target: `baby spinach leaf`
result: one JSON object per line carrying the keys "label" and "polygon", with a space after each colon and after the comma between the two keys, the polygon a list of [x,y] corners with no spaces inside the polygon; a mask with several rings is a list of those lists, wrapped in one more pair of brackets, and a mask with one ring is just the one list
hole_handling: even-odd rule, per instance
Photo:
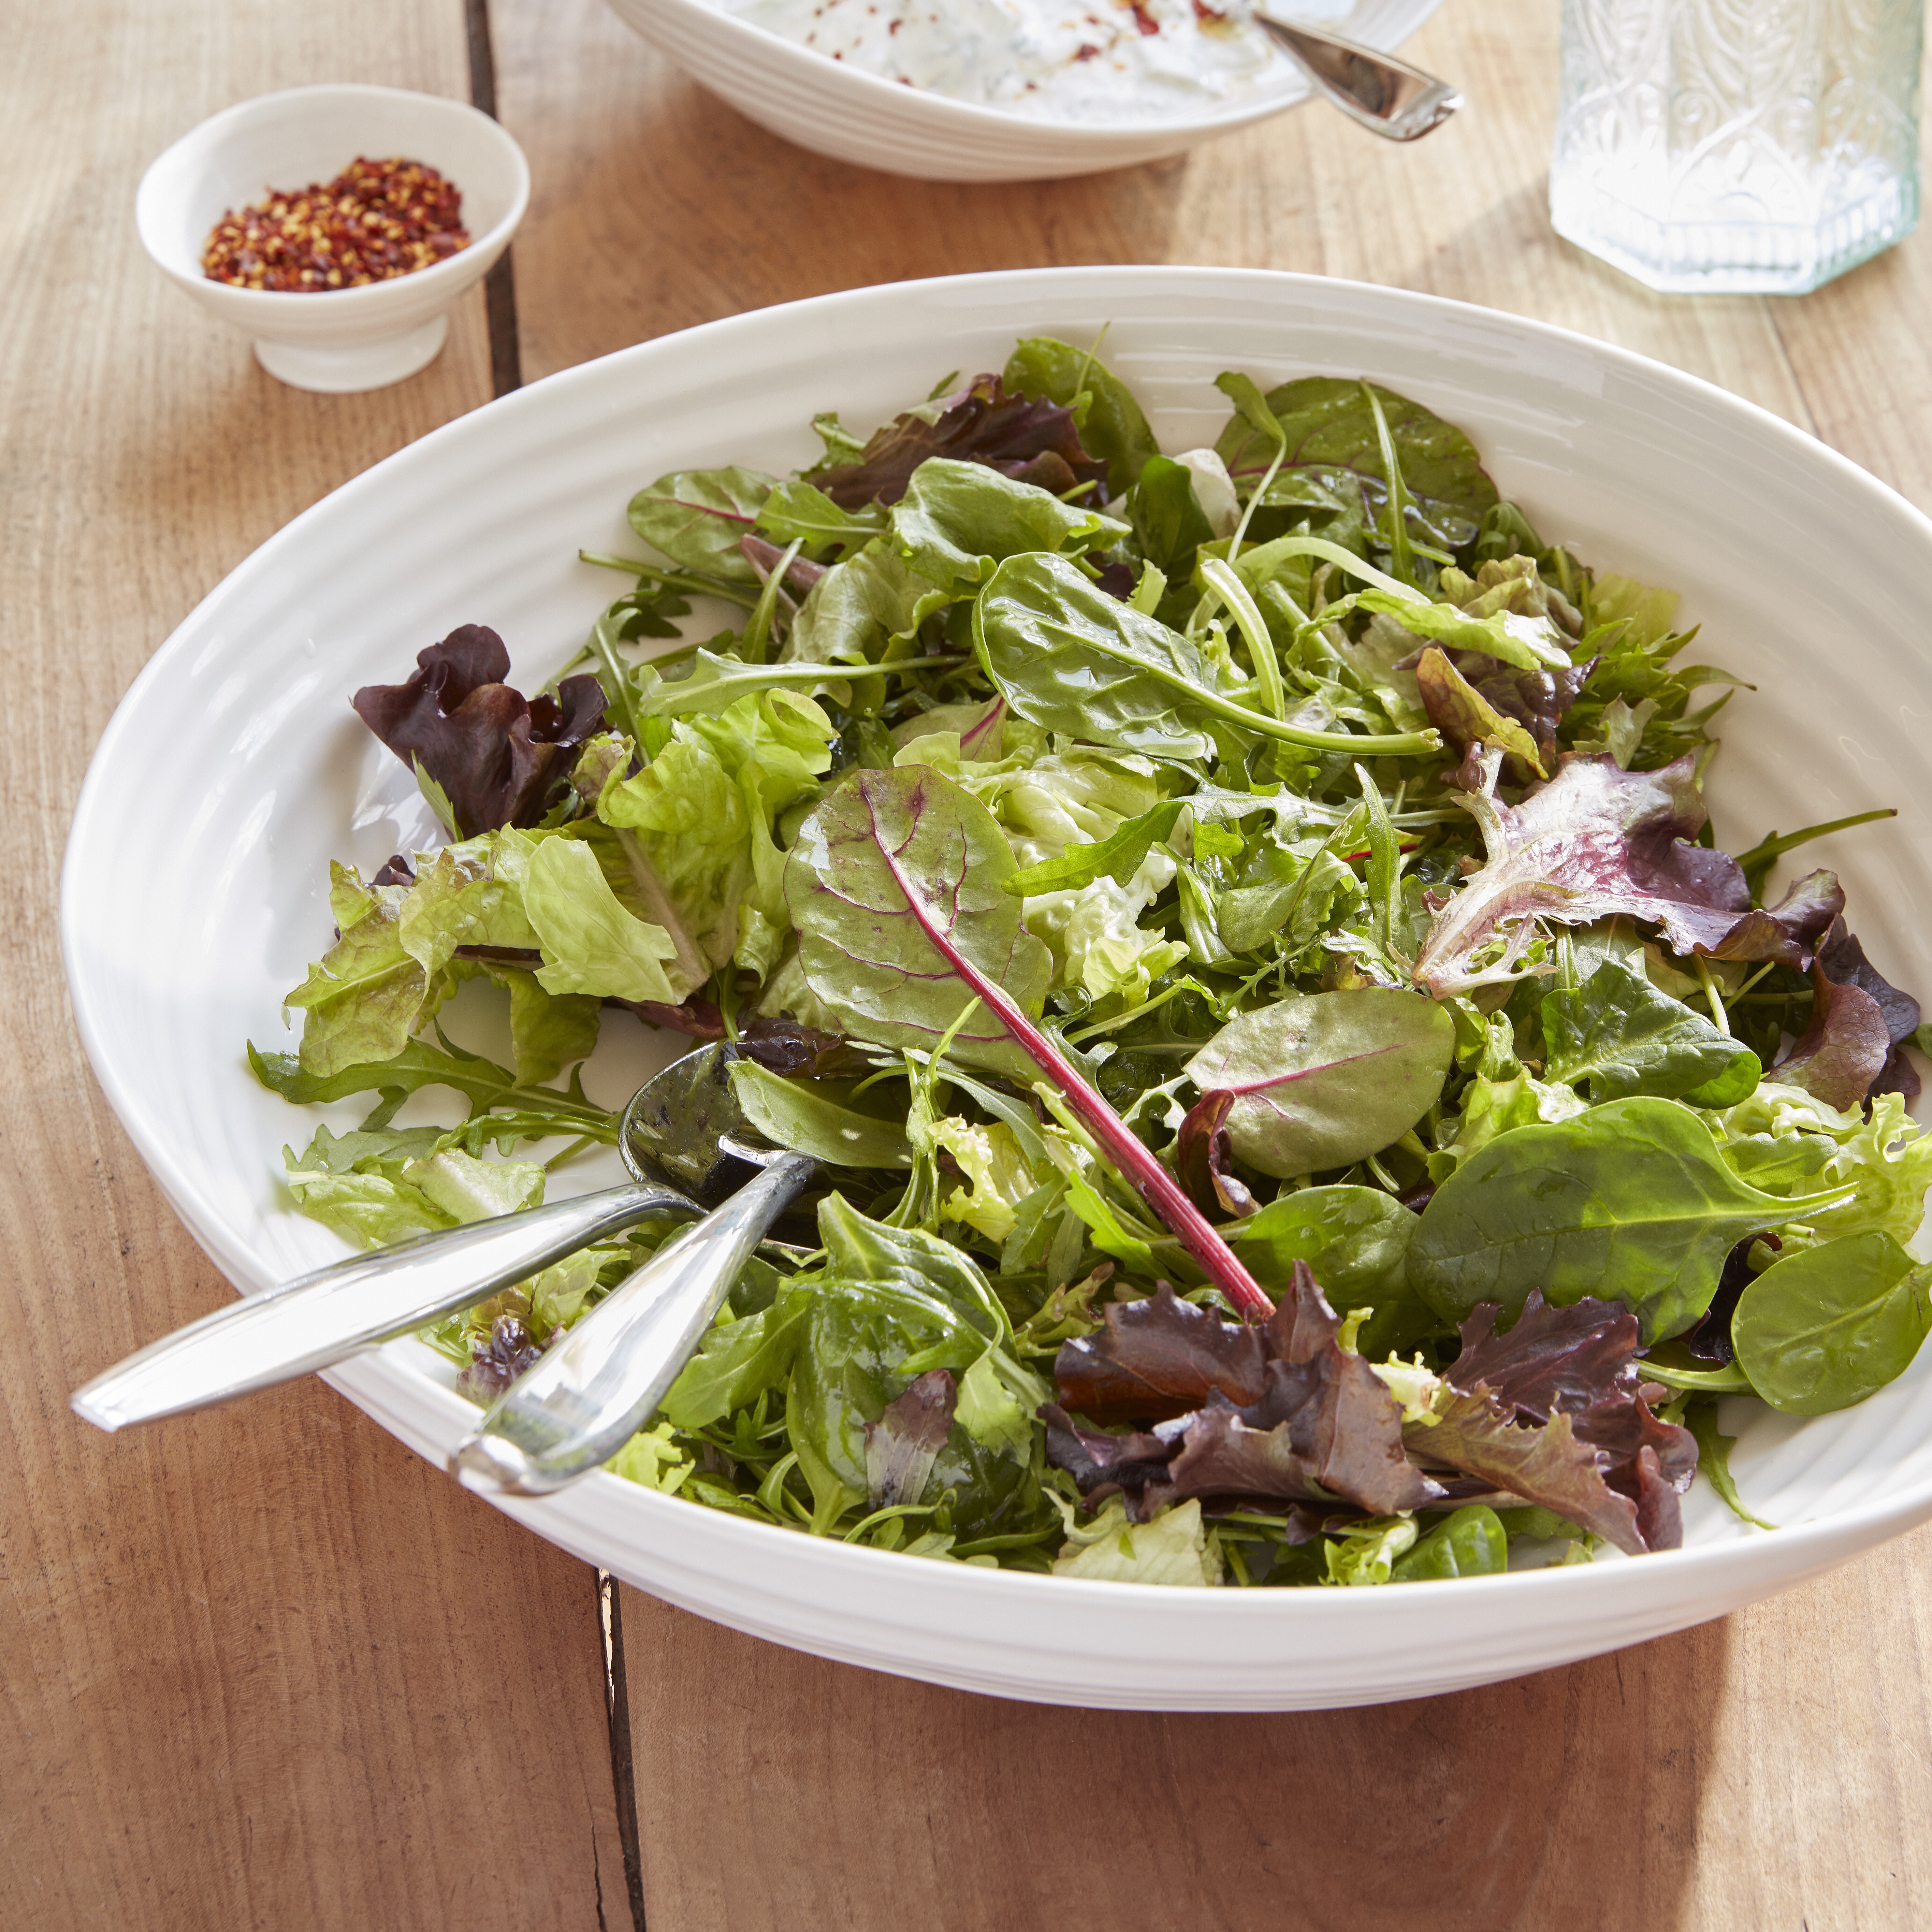
{"label": "baby spinach leaf", "polygon": [[1144,415],[1130,390],[1090,350],[1081,350],[1048,336],[1021,340],[1006,364],[1003,381],[1009,391],[1070,409],[1084,450],[1107,464],[1107,494],[1113,498],[1120,496],[1140,478],[1148,462],[1159,454],[1159,447]]}
{"label": "baby spinach leaf", "polygon": [[1762,1070],[1756,1055],[1691,1009],[1614,960],[1606,960],[1580,988],[1547,994],[1541,1007],[1547,1049],[1546,1078],[1570,1086],[1588,1081],[1592,1099],[1601,1101],[1642,1094],[1714,1108],[1736,1106],[1755,1090]]}
{"label": "baby spinach leaf", "polygon": [[1474,1505],[1456,1510],[1428,1532],[1391,1567],[1390,1581],[1398,1582],[1447,1580],[1468,1576],[1501,1574],[1508,1568],[1508,1539],[1496,1510],[1486,1506]]}
{"label": "baby spinach leaf", "polygon": [[672,472],[647,486],[632,498],[628,518],[635,532],[676,564],[757,587],[758,574],[740,548],[740,540],[754,528],[760,510],[775,487],[774,478],[738,465],[718,469]]}
{"label": "baby spinach leaf", "polygon": [[1745,1288],[1732,1320],[1735,1356],[1760,1397],[1784,1413],[1820,1415],[1853,1406],[1892,1382],[1911,1365],[1932,1325],[1932,1267],[1918,1264],[1888,1234],[1869,1232],[1780,1257]]}
{"label": "baby spinach leaf", "polygon": [[1370,1360],[1382,1360],[1442,1330],[1444,1324],[1407,1288],[1406,1253],[1420,1222],[1416,1214],[1380,1188],[1338,1185],[1289,1190],[1225,1230],[1232,1244],[1264,1280],[1287,1280],[1298,1261],[1306,1263],[1335,1306],[1345,1312],[1367,1306],[1375,1312],[1356,1334],[1356,1347]]}
{"label": "baby spinach leaf", "polygon": [[1217,726],[1317,749],[1405,756],[1440,747],[1436,732],[1371,736],[1308,730],[1277,720],[1219,694],[1196,646],[1186,636],[1102,592],[1067,560],[1048,554],[1011,557],[994,573],[974,608],[973,632],[981,664],[1016,712],[1032,723],[1087,740],[1171,758],[1203,759],[1212,755]]}
{"label": "baby spinach leaf", "polygon": [[[1265,406],[1287,438],[1288,454],[1266,500],[1297,505],[1307,500],[1303,480],[1384,493],[1384,472],[1379,436],[1362,384],[1355,380],[1317,376],[1286,382],[1266,394]],[[1499,499],[1468,437],[1422,405],[1374,385],[1406,484],[1425,531],[1454,548],[1471,541],[1486,513]],[[1238,412],[1215,446],[1244,493],[1259,481],[1276,455],[1273,440]]]}
{"label": "baby spinach leaf", "polygon": [[1625,1304],[1636,1312],[1646,1343],[1681,1333],[1702,1314],[1715,1292],[1726,1253],[1745,1234],[1786,1222],[1837,1196],[1789,1198],[1766,1195],[1740,1180],[1724,1160],[1708,1127],[1691,1109],[1671,1101],[1636,1096],[1610,1102],[1563,1122],[1523,1126],[1500,1136],[1459,1168],[1438,1189],[1424,1210],[1408,1256],[1408,1281],[1439,1316],[1459,1322],[1484,1301],[1518,1310],[1535,1286],[1559,1306],[1591,1295]]}
{"label": "baby spinach leaf", "polygon": [[1158,454],[1147,460],[1127,501],[1126,513],[1144,556],[1171,580],[1184,581],[1192,574],[1199,546],[1213,541],[1215,533],[1196,495],[1192,472],[1184,465]]}
{"label": "baby spinach leaf", "polygon": [[1126,526],[1093,510],[1066,503],[1048,491],[1008,478],[982,464],[934,457],[921,464],[890,513],[892,535],[902,558],[918,576],[957,595],[970,590],[990,576],[998,562],[1034,551],[1060,554],[1106,546],[1128,533]]}
{"label": "baby spinach leaf", "polygon": [[760,1393],[782,1385],[803,1337],[812,1305],[808,1288],[789,1286],[766,1308],[743,1319],[715,1327],[707,1332],[700,1349],[678,1376],[662,1403],[660,1416],[680,1430],[704,1428],[755,1401]]}
{"label": "baby spinach leaf", "polygon": [[1284,1178],[1346,1165],[1390,1144],[1413,1126],[1438,1097],[1454,1054],[1454,1028],[1448,1012],[1435,1001],[1403,991],[1371,987],[1296,996],[1239,1016],[1188,1061],[1184,1071],[1204,1093],[1227,1090],[1236,1096],[1226,1122],[1238,1156],[1264,1173]]}

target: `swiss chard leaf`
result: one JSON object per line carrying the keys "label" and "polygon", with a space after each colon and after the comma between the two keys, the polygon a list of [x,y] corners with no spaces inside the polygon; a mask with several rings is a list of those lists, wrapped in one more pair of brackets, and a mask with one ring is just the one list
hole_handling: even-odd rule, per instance
{"label": "swiss chard leaf", "polygon": [[1453,1056],[1455,1029],[1447,1011],[1433,1000],[1391,988],[1361,988],[1292,997],[1240,1015],[1186,1063],[1185,1071],[1204,1093],[1226,1090],[1236,1096],[1226,1121],[1238,1156],[1264,1173],[1284,1178],[1342,1166],[1388,1145],[1412,1127],[1438,1097]]}
{"label": "swiss chard leaf", "polygon": [[1932,1328],[1932,1268],[1918,1263],[1888,1234],[1869,1232],[1784,1256],[1745,1287],[1732,1319],[1732,1340],[1736,1360],[1762,1400],[1784,1413],[1806,1415],[1827,1413],[1856,1405],[1894,1380],[1910,1365]]}
{"label": "swiss chard leaf", "polygon": [[1520,1126],[1498,1137],[1456,1169],[1430,1200],[1408,1254],[1409,1282],[1444,1319],[1460,1320],[1484,1301],[1516,1310],[1537,1286],[1559,1306],[1589,1296],[1624,1303],[1636,1312],[1646,1342],[1679,1334],[1702,1314],[1715,1291],[1728,1250],[1746,1234],[1783,1224],[1827,1196],[1792,1199],[1767,1195],[1740,1180],[1722,1158],[1709,1130],[1691,1109],[1668,1100],[1636,1097],[1612,1102],[1564,1121]]}
{"label": "swiss chard leaf", "polygon": [[1606,960],[1580,988],[1546,994],[1541,1009],[1547,1049],[1546,1078],[1568,1085],[1588,1082],[1592,1098],[1600,1102],[1642,1094],[1714,1108],[1735,1106],[1756,1089],[1761,1070],[1756,1055],[1683,1003],[1669,996],[1615,960]]}
{"label": "swiss chard leaf", "polygon": [[756,527],[760,511],[775,487],[774,478],[752,470],[734,465],[716,470],[679,472],[664,476],[636,494],[628,507],[628,518],[634,531],[676,564],[756,587],[758,575],[741,548],[741,539]]}

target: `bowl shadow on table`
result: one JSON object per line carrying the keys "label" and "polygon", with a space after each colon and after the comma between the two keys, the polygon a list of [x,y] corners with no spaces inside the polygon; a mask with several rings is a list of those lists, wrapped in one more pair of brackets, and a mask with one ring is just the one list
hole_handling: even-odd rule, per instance
{"label": "bowl shadow on table", "polygon": [[627,1591],[622,1610],[648,1917],[686,1928],[968,1928],[1083,1923],[1121,1932],[1300,1932],[1300,1928],[1480,1928],[1682,1922],[1700,1844],[1699,1806],[1732,1639],[1724,1620],[1568,1668],[1455,1695],[1348,1711],[1232,1715],[1078,1711],[1004,1702],[863,1671],[779,1649]]}

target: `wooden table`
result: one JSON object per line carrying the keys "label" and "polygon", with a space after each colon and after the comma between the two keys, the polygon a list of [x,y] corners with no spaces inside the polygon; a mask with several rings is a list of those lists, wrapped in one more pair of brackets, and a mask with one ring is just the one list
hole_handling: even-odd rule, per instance
{"label": "wooden table", "polygon": [[[1420,151],[1396,152],[1312,110],[1176,161],[1088,180],[1007,189],[932,186],[863,173],[790,149],[698,91],[590,0],[313,0],[308,7],[70,0],[12,10],[0,137],[0,395],[7,896],[0,1291],[0,1924],[14,1928],[700,1928],[1491,1927],[1912,1927],[1932,1923],[1930,1529],[1768,1604],[1672,1640],[1497,1688],[1362,1712],[1233,1718],[1064,1712],[982,1700],[819,1662],[719,1630],[628,1591],[602,1607],[596,1576],[466,1496],[319,1384],[112,1440],[76,1422],[65,1397],[88,1374],[229,1294],[165,1207],[93,1085],[64,1004],[54,904],[67,819],[95,739],[136,670],[199,597],[290,516],[373,461],[514,382],[668,331],[766,303],[880,280],[1024,264],[1178,260],[1294,268],[1397,284],[1549,319],[1694,370],[1809,429],[1932,509],[1932,236],[1801,301],[1660,300],[1555,239],[1544,210],[1556,72],[1554,0],[1451,0],[1414,51],[1467,88],[1468,111]],[[515,306],[472,296],[430,371],[372,396],[325,399],[281,388],[162,283],[133,243],[131,196],[146,160],[214,109],[307,79],[364,79],[465,96],[488,82],[493,37],[496,108],[530,154],[537,190],[514,252]]]}

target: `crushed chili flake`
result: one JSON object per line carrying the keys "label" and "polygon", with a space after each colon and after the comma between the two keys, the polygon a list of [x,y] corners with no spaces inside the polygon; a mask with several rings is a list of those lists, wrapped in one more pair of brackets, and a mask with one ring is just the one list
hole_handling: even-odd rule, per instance
{"label": "crushed chili flake", "polygon": [[471,238],[461,224],[461,192],[432,166],[399,158],[381,160],[359,157],[335,180],[297,191],[269,190],[261,202],[225,214],[212,232],[200,260],[206,278],[241,286],[278,292],[322,292],[388,279],[430,266],[467,246]]}

